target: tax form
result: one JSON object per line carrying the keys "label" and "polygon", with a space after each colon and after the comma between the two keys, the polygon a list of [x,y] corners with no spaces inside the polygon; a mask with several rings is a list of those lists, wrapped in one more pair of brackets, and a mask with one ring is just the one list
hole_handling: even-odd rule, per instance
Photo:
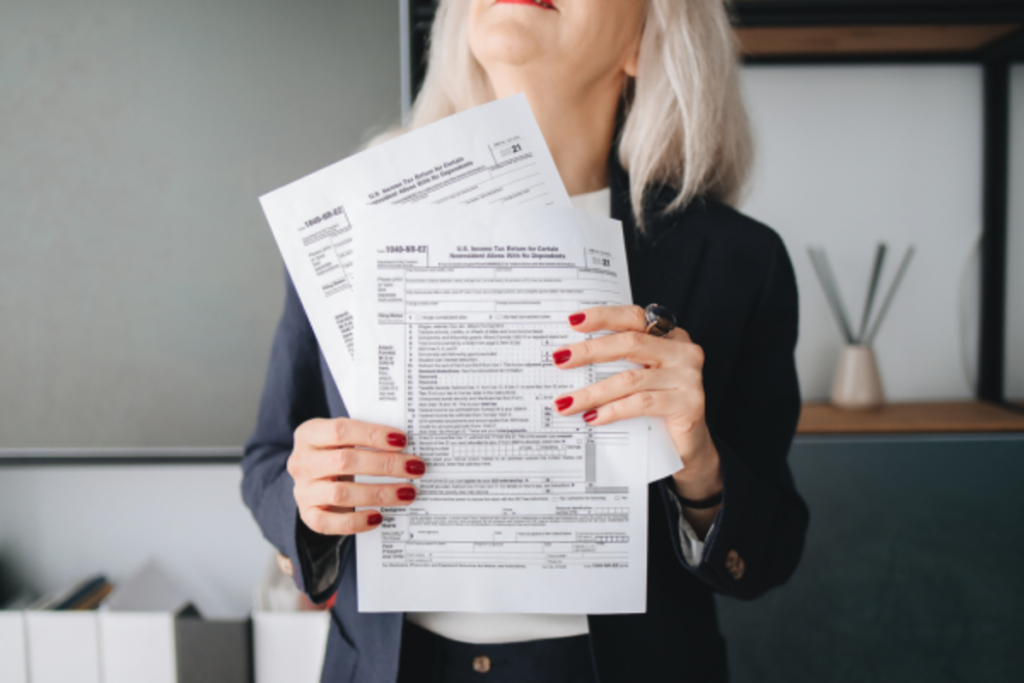
{"label": "tax form", "polygon": [[[259,198],[280,251],[337,386],[352,418],[368,419],[362,412],[360,386],[356,381],[355,343],[357,328],[353,312],[353,233],[360,221],[377,212],[406,209],[408,215],[420,207],[489,206],[511,210],[539,206],[566,207],[572,206],[553,160],[524,95],[519,94],[459,113],[347,158]],[[649,481],[669,476],[682,466],[662,420],[650,420]],[[621,225],[608,220],[606,229],[618,236]]]}
{"label": "tax form", "polygon": [[637,419],[600,427],[557,414],[551,402],[557,395],[591,384],[631,366],[624,361],[563,371],[552,364],[551,351],[586,337],[568,326],[566,315],[581,308],[632,302],[621,228],[618,222],[561,208],[515,211],[470,210],[421,212],[414,222],[394,213],[385,226],[362,223],[356,233],[355,310],[359,333],[355,338],[361,418],[406,430],[410,449],[429,464],[416,501],[408,507],[383,508],[384,521],[378,531],[357,535],[358,598],[360,611],[449,611],[595,614],[641,612],[645,610],[647,542],[647,420]]}
{"label": "tax form", "polygon": [[337,385],[350,411],[357,408],[353,340],[356,333],[352,311],[352,209],[361,206],[430,204],[434,205],[571,206],[570,200],[524,95],[519,94],[456,114],[345,159],[259,198],[288,270]]}

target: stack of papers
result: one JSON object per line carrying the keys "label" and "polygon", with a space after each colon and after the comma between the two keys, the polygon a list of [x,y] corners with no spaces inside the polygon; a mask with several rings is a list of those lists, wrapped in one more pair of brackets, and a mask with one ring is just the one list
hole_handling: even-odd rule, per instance
{"label": "stack of papers", "polygon": [[351,417],[403,429],[410,437],[409,449],[428,464],[414,505],[385,509],[382,528],[358,535],[359,608],[363,611],[447,611],[569,613],[643,612],[646,592],[647,484],[681,467],[662,422],[640,419],[599,427],[557,413],[552,399],[631,367],[625,361],[564,371],[550,361],[554,349],[587,338],[569,327],[567,315],[592,306],[632,304],[621,223],[574,210],[524,96],[518,95],[460,113],[344,160],[261,198],[261,203],[325,357]]}

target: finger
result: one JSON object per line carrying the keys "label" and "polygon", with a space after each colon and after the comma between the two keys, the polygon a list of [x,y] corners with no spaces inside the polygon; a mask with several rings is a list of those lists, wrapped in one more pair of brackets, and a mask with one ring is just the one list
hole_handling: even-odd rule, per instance
{"label": "finger", "polygon": [[643,416],[656,417],[669,417],[684,413],[688,407],[688,402],[684,399],[682,391],[642,391],[585,412],[582,417],[589,425],[598,426]]}
{"label": "finger", "polygon": [[[644,309],[638,306],[607,306],[587,309],[569,315],[569,323],[576,331],[585,333],[606,330],[618,332],[623,331],[646,332],[647,324]],[[681,328],[675,327],[665,337],[679,341],[690,342],[691,338],[687,332]]]}
{"label": "finger", "polygon": [[314,419],[304,422],[295,432],[296,442],[304,443],[316,448],[361,447],[393,451],[403,449],[407,444],[407,436],[400,430],[382,425],[344,418]]}
{"label": "finger", "polygon": [[571,415],[604,405],[641,391],[662,391],[675,389],[683,385],[686,378],[679,371],[662,369],[638,369],[625,370],[594,384],[556,398],[554,404],[562,415]]}
{"label": "finger", "polygon": [[361,475],[388,476],[400,478],[419,478],[425,471],[425,463],[415,456],[392,451],[376,451],[354,448],[338,448],[329,450],[311,450],[302,460],[297,472],[292,472],[294,478],[297,474],[311,479],[332,478],[348,475]]}
{"label": "finger", "polygon": [[387,507],[408,505],[416,499],[417,489],[409,484],[365,484],[346,481],[338,482],[321,479],[307,485],[296,491],[296,499],[300,508],[319,507],[330,507],[348,509],[359,507]]}
{"label": "finger", "polygon": [[373,510],[363,510],[352,512],[340,512],[333,510],[327,510],[315,507],[311,507],[301,513],[302,520],[311,530],[324,535],[350,535],[376,529],[383,522],[383,517],[380,512]]}
{"label": "finger", "polygon": [[557,350],[552,353],[552,359],[558,367],[568,369],[598,363],[627,360],[646,366],[655,368],[667,365],[681,365],[687,362],[691,353],[688,349],[689,345],[667,338],[659,338],[639,332],[621,332],[583,341]]}
{"label": "finger", "polygon": [[663,338],[665,338],[686,343],[692,343],[690,335],[682,327],[675,327]]}
{"label": "finger", "polygon": [[635,305],[619,305],[617,306],[604,306],[585,309],[577,312],[569,316],[570,325],[578,332],[591,332],[605,330],[618,332],[629,331],[643,332],[646,328],[644,309]]}

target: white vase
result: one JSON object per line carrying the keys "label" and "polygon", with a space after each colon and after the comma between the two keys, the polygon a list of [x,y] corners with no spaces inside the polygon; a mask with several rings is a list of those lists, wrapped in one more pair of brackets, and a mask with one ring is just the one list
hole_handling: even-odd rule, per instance
{"label": "white vase", "polygon": [[846,345],[840,357],[834,380],[831,397],[833,405],[841,408],[858,409],[869,409],[881,407],[885,400],[882,385],[874,352],[871,347],[860,345]]}

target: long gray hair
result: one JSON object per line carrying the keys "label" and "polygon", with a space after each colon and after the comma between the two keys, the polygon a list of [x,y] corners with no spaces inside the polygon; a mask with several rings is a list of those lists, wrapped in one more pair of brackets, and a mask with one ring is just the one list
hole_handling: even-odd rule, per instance
{"label": "long gray hair", "polygon": [[[678,191],[668,210],[684,206],[696,197],[705,196],[733,205],[740,199],[752,161],[751,135],[738,81],[738,45],[722,0],[648,0],[638,63],[638,73],[624,92],[626,116],[618,144],[619,160],[630,175],[630,197],[635,217],[642,222],[644,191],[654,185],[667,185]],[[425,82],[412,108],[408,129],[417,128],[457,112],[491,101],[495,97],[484,69],[471,53],[467,32],[470,0],[442,0],[431,31],[429,61]]]}

